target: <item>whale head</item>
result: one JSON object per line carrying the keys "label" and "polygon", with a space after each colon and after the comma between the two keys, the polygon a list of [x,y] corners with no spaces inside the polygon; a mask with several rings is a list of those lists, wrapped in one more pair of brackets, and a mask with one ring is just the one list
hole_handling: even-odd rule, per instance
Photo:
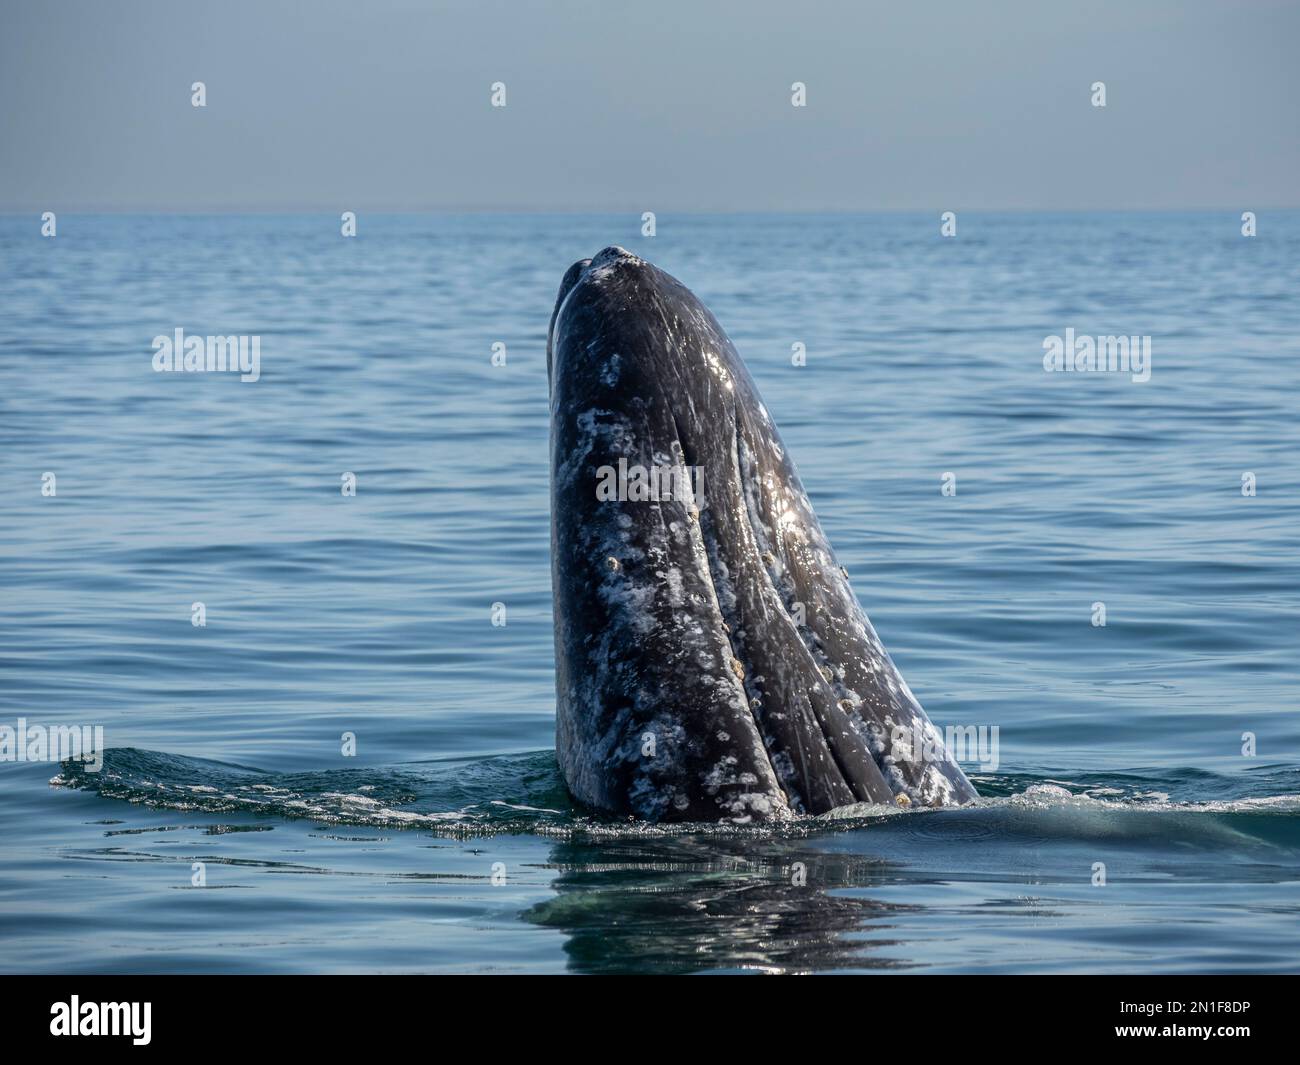
{"label": "whale head", "polygon": [[855,803],[947,804],[976,796],[959,767],[934,742],[936,731],[890,660],[836,561],[769,412],[734,347],[708,308],[675,278],[623,248],[610,247],[569,267],[560,286],[548,336],[551,425],[552,573],[555,613],[558,761],[574,797],[600,811],[648,820],[757,822],[823,812]]}

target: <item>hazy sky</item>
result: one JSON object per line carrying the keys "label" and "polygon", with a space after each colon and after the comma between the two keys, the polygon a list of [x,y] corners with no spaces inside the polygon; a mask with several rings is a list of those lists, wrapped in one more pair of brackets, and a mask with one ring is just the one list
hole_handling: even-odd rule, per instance
{"label": "hazy sky", "polygon": [[[188,0],[0,0],[0,210],[401,210],[405,209],[708,210],[1215,207],[1237,210],[1300,205],[1300,1],[1146,2],[821,2],[817,0],[524,2]],[[497,80],[507,85],[507,107],[491,108],[488,87]],[[793,81],[807,83],[808,107],[790,106]],[[207,108],[191,107],[190,85],[206,82]],[[1090,106],[1092,82],[1106,82],[1107,107]]]}

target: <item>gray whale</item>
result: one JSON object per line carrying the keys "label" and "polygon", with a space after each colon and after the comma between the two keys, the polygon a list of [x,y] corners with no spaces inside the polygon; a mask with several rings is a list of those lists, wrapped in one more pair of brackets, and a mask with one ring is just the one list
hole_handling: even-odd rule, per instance
{"label": "gray whale", "polygon": [[557,692],[557,758],[574,798],[603,813],[653,821],[763,822],[863,803],[935,806],[965,802],[977,796],[881,644],[834,556],[773,422],[733,345],[707,308],[682,283],[624,249],[611,247],[568,268],[560,288],[548,336],[551,431],[552,570]]}

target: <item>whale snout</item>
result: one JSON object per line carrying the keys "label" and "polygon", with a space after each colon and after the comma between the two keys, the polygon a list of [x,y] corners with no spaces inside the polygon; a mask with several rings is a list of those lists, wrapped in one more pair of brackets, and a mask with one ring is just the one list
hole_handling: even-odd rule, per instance
{"label": "whale snout", "polygon": [[631,260],[635,262],[641,262],[638,256],[620,246],[612,245],[601,250],[589,261],[591,268],[595,269],[612,264],[621,260]]}
{"label": "whale snout", "polygon": [[590,258],[577,261],[569,269],[561,286],[559,300],[561,304],[568,290],[585,280],[598,283],[629,270],[641,273],[652,270],[650,264],[632,252],[620,246],[612,245],[602,249]]}
{"label": "whale snout", "polygon": [[584,282],[598,288],[608,285],[619,286],[628,281],[638,286],[647,282],[656,272],[650,264],[629,250],[617,245],[611,245],[602,249],[591,258],[578,260],[569,267],[561,281],[548,331],[547,350],[548,383],[551,383],[556,324],[567,299],[574,289]]}

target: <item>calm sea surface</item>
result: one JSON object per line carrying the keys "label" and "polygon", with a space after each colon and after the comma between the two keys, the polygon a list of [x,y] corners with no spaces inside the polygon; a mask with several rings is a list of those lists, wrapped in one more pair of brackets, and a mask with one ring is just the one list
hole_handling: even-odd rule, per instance
{"label": "calm sea surface", "polygon": [[[36,217],[0,217],[0,725],[102,725],[109,750],[99,774],[77,765],[0,761],[0,971],[1297,971],[1300,955],[1300,214],[1261,212],[1256,239],[1228,212],[1189,214],[961,214],[957,238],[940,238],[938,216],[660,216],[657,237],[641,238],[637,216],[364,216],[349,240],[334,217],[59,216],[57,238],[42,239]],[[695,290],[732,334],[791,450],[824,526],[886,646],[936,724],[998,727],[998,767],[966,766],[985,798],[976,808],[927,812],[858,811],[773,830],[628,826],[596,821],[570,806],[554,765],[545,331],[563,269],[612,242],[652,259]],[[175,331],[261,336],[261,378],[152,372],[152,338]],[[1044,373],[1043,339],[1065,332],[1151,336],[1152,375]]]}

